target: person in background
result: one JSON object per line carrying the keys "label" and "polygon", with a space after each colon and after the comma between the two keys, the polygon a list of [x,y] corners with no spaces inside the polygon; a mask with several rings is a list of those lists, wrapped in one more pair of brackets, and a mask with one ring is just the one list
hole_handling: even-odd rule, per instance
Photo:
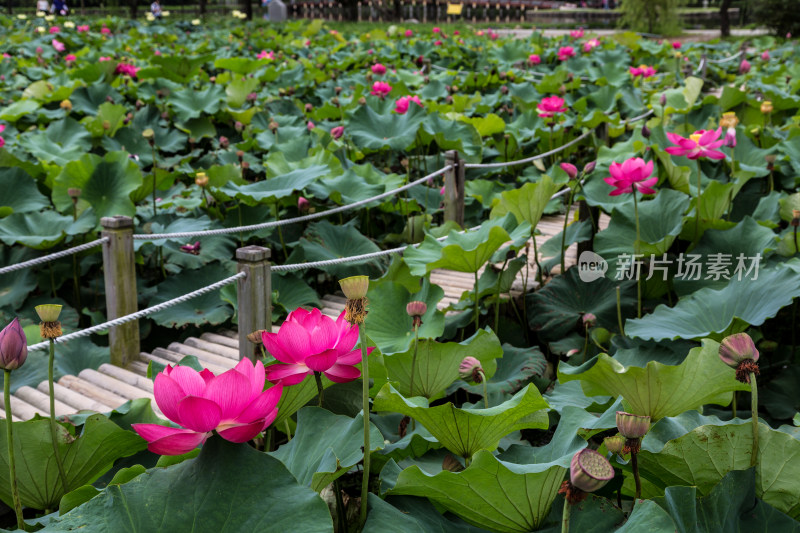
{"label": "person in background", "polygon": [[64,0],[54,0],[50,8],[50,12],[55,15],[67,16],[69,12],[69,8]]}
{"label": "person in background", "polygon": [[162,16],[162,8],[161,8],[159,0],[154,0],[150,7],[152,15],[156,18],[161,18]]}
{"label": "person in background", "polygon": [[44,12],[46,13],[50,12],[50,6],[48,0],[37,0],[36,7],[37,12]]}

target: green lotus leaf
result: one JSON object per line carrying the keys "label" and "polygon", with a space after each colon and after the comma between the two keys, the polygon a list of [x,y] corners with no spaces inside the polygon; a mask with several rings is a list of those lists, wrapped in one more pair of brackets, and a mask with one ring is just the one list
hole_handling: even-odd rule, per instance
{"label": "green lotus leaf", "polygon": [[221,532],[255,531],[276,532],[295,530],[311,533],[329,533],[333,531],[330,514],[325,504],[314,491],[300,485],[278,459],[259,452],[245,444],[234,444],[214,435],[205,444],[197,457],[166,468],[152,468],[124,484],[111,486],[90,501],[51,521],[45,532],[70,531],[89,528],[99,533],[124,531],[145,533],[162,530],[181,531],[190,523],[201,524],[203,529]]}
{"label": "green lotus leaf", "polygon": [[294,170],[283,175],[246,185],[240,185],[229,183],[214,190],[230,198],[236,198],[251,206],[268,203],[273,203],[280,199],[291,195],[296,191],[301,190],[322,176],[328,173],[328,167],[321,165],[317,165],[306,168]]}
{"label": "green lotus leaf", "polygon": [[3,185],[0,197],[0,214],[0,218],[15,213],[24,213],[37,211],[50,206],[49,199],[39,192],[36,180],[31,177],[21,168],[1,168],[0,173],[0,181]]}
{"label": "green lotus leaf", "polygon": [[0,226],[0,240],[9,245],[17,243],[40,250],[49,249],[59,243],[68,235],[75,235],[86,231],[82,220],[75,222],[71,216],[62,216],[54,210],[36,212],[16,213],[2,219]]}
{"label": "green lotus leaf", "polygon": [[[134,433],[122,429],[103,415],[96,414],[87,418],[82,434],[76,438],[61,423],[57,424],[57,440],[70,490],[92,482],[109,469],[117,459],[131,455],[145,448],[147,443]],[[23,505],[41,510],[57,508],[60,499],[67,491],[62,485],[56,463],[52,460],[53,450],[48,419],[34,419],[24,422],[14,422],[14,446],[19,493]],[[12,506],[8,467],[8,448],[4,438],[0,445],[0,497],[7,505]],[[5,433],[6,420],[0,420],[0,425]]]}
{"label": "green lotus leaf", "polygon": [[38,110],[42,106],[39,102],[29,99],[20,99],[7,106],[3,107],[0,113],[0,120],[15,122],[24,116]]}
{"label": "green lotus leaf", "polygon": [[656,307],[655,311],[639,319],[627,319],[625,327],[626,334],[636,337],[656,340],[681,338],[686,339],[696,339],[711,335],[720,338],[727,334],[742,331],[749,325],[757,326],[777,314],[780,309],[791,304],[793,299],[800,296],[800,287],[797,283],[797,277],[800,270],[800,260],[795,258],[771,267],[760,269],[755,279],[754,269],[747,272],[752,262],[746,259],[741,281],[735,277],[722,289],[703,288],[679,300],[673,308],[663,304]]}
{"label": "green lotus leaf", "polygon": [[[316,407],[306,407],[297,412],[297,430],[291,441],[283,445],[276,451],[269,454],[281,461],[300,483],[318,492],[363,460],[364,421],[361,413],[354,418],[334,414],[324,409]],[[371,424],[370,433],[371,452],[383,447],[383,438],[380,432],[375,426]]]}
{"label": "green lotus leaf", "polygon": [[[232,316],[233,312],[229,305],[220,298],[219,293],[213,291],[172,306],[168,309],[149,315],[157,324],[167,327],[179,327],[189,324],[198,325],[207,324],[216,325],[224,322]],[[193,271],[191,275],[169,277],[158,285],[156,293],[149,303],[151,306],[177,297],[201,288],[231,276],[232,272],[227,268],[217,263],[213,263]]]}
{"label": "green lotus leaf", "polygon": [[510,190],[502,193],[500,201],[491,211],[491,217],[501,217],[510,212],[514,215],[518,223],[527,222],[534,228],[540,221],[545,209],[551,198],[559,188],[548,175],[544,175],[538,183],[526,183],[522,187]]}
{"label": "green lotus leaf", "polygon": [[35,157],[41,161],[63,166],[72,161],[78,159],[92,148],[91,134],[82,124],[68,117],[62,120],[51,122],[44,131],[20,136],[20,145],[31,152]]}
{"label": "green lotus leaf", "polygon": [[[155,78],[166,78],[179,83],[187,83],[199,73],[201,67],[207,62],[215,58],[214,54],[208,54],[200,56],[188,56],[184,54],[173,54],[169,55],[153,55],[148,58],[150,63],[159,66],[158,75],[152,76]],[[137,75],[140,79],[145,76]]]}
{"label": "green lotus leaf", "polygon": [[406,305],[412,301],[424,301],[427,306],[427,312],[421,317],[422,323],[418,330],[419,339],[435,339],[444,333],[444,314],[436,308],[444,293],[442,289],[425,278],[420,289],[412,293],[399,282],[381,281],[371,283],[368,293],[369,309],[365,325],[368,336],[384,355],[407,351],[414,343],[413,320],[406,311]]}
{"label": "green lotus leaf", "polygon": [[396,386],[397,391],[405,396],[423,396],[430,400],[441,397],[447,388],[459,378],[459,366],[466,353],[479,360],[488,380],[495,374],[496,359],[504,355],[498,337],[489,329],[479,331],[471,337],[460,343],[440,343],[430,339],[421,339],[418,346],[414,377],[414,390],[410,391],[410,379],[414,350],[413,342],[407,351],[390,355],[384,354],[383,360],[389,380]]}
{"label": "green lotus leaf", "polygon": [[135,207],[130,195],[144,182],[141,171],[134,161],[129,158],[127,152],[108,152],[102,157],[92,154],[85,154],[80,159],[67,163],[54,181],[52,200],[61,212],[72,208],[72,200],[68,194],[68,189],[77,188],[82,191],[78,201],[78,209],[83,210],[90,206],[98,218],[117,215],[134,216]]}
{"label": "green lotus leaf", "polygon": [[218,111],[222,102],[225,92],[223,88],[217,85],[211,84],[206,89],[200,90],[192,88],[186,88],[171,94],[168,100],[171,107],[175,113],[176,117],[179,122],[185,122],[191,119],[201,117],[201,115],[213,115]]}
{"label": "green lotus leaf", "polygon": [[422,397],[405,398],[394,389],[391,384],[385,384],[374,400],[374,410],[379,411],[394,411],[411,417],[423,425],[450,451],[460,456],[470,457],[480,450],[495,450],[503,437],[514,431],[527,428],[544,428],[548,426],[547,405],[536,388],[530,385],[502,404],[488,409],[458,409],[451,403],[429,407],[426,399]]}
{"label": "green lotus leaf", "polygon": [[401,472],[394,487],[388,492],[392,494],[427,497],[435,504],[458,516],[470,524],[503,533],[526,533],[537,530],[549,512],[567,470],[564,466],[547,464],[517,465],[500,461],[488,451],[479,451],[466,471],[456,473],[445,470],[434,475],[427,474],[415,465]]}
{"label": "green lotus leaf", "polygon": [[[27,268],[3,274],[0,278],[0,309],[3,308],[15,310],[19,308],[32,292],[36,289],[37,283],[33,269]],[[33,254],[30,249],[23,247],[0,246],[0,264],[11,265],[31,259]],[[13,320],[13,316],[7,316],[7,321]],[[4,225],[6,219],[2,219]]]}
{"label": "green lotus leaf", "polygon": [[572,367],[562,362],[558,369],[559,382],[580,380],[585,394],[591,396],[606,394],[623,397],[630,407],[632,413],[651,416],[653,421],[666,417],[671,417],[706,404],[728,405],[732,399],[732,392],[738,390],[748,390],[750,387],[735,380],[735,370],[720,362],[718,355],[720,345],[713,340],[705,339],[701,347],[693,348],[681,364],[672,366],[650,361],[645,367],[626,367],[606,354],[600,354],[597,359],[579,367]]}
{"label": "green lotus leaf", "polygon": [[427,499],[407,496],[391,496],[384,500],[373,494],[369,494],[369,510],[368,517],[363,529],[363,533],[406,533],[412,531],[419,533],[487,533],[487,530],[469,525],[450,513],[441,514]]}
{"label": "green lotus leaf", "polygon": [[418,130],[426,114],[423,108],[413,104],[407,113],[399,115],[390,111],[381,114],[366,105],[360,107],[352,116],[346,131],[358,147],[374,150],[379,150],[387,147],[393,150],[404,150],[413,143]]}
{"label": "green lotus leaf", "polygon": [[404,253],[404,259],[413,275],[424,275],[437,268],[442,268],[465,272],[476,273],[492,256],[501,246],[509,241],[514,241],[514,246],[522,246],[530,234],[530,226],[526,223],[517,225],[513,215],[508,214],[504,217],[492,219],[483,223],[479,229],[462,233],[452,232],[445,240],[439,241],[429,234],[420,246],[407,249]]}
{"label": "green lotus leaf", "polygon": [[127,111],[126,107],[120,104],[113,104],[109,102],[104,102],[99,106],[97,115],[85,117],[81,122],[89,132],[93,138],[103,137],[105,135],[112,137],[123,124]]}
{"label": "green lotus leaf", "polygon": [[[316,261],[329,260],[372,253],[379,251],[377,245],[358,231],[355,226],[356,218],[343,225],[336,226],[324,220],[319,222],[310,224],[305,234],[299,241],[299,246],[306,261]],[[339,279],[354,275],[373,274],[377,272],[378,259],[372,259],[356,262],[324,266],[319,269]]]}

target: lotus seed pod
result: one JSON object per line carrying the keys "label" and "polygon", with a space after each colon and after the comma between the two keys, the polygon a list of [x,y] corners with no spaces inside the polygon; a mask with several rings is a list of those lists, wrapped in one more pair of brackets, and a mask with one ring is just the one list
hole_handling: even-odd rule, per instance
{"label": "lotus seed pod", "polygon": [[364,275],[359,276],[353,276],[339,280],[339,284],[348,300],[357,299],[364,298],[367,293],[369,285],[369,277]]}
{"label": "lotus seed pod", "polygon": [[195,176],[195,184],[202,188],[205,188],[208,184],[209,180],[207,175],[203,172],[198,172]]}
{"label": "lotus seed pod", "polygon": [[610,463],[604,456],[597,452],[588,448],[585,448],[574,455],[571,462],[570,469],[570,480],[573,486],[585,492],[593,492],[598,490],[607,484],[614,476],[614,470]]}
{"label": "lotus seed pod", "polygon": [[761,105],[760,110],[762,114],[767,114],[772,113],[773,109],[773,106],[771,101],[763,101]]}
{"label": "lotus seed pod", "polygon": [[427,303],[420,301],[412,301],[407,304],[406,309],[408,315],[412,317],[420,317],[424,315],[427,311]]}
{"label": "lotus seed pod", "polygon": [[719,356],[722,361],[733,368],[737,368],[743,361],[750,359],[757,362],[759,358],[759,353],[751,337],[745,333],[737,333],[724,338],[720,344],[719,352]]}
{"label": "lotus seed pod", "polygon": [[616,423],[618,431],[625,437],[629,439],[633,439],[640,438],[646,435],[650,427],[650,416],[633,414],[621,411],[616,411]]}
{"label": "lotus seed pod", "polygon": [[34,307],[37,314],[42,322],[54,322],[58,320],[60,313],[62,309],[62,305],[54,304],[43,304]]}
{"label": "lotus seed pod", "polygon": [[466,356],[459,365],[459,375],[462,379],[476,383],[480,383],[484,380],[482,375],[483,371],[479,360],[471,356]]}
{"label": "lotus seed pod", "polygon": [[617,436],[607,437],[603,440],[606,447],[610,452],[615,454],[622,455],[626,440],[625,436],[619,435],[615,435]]}

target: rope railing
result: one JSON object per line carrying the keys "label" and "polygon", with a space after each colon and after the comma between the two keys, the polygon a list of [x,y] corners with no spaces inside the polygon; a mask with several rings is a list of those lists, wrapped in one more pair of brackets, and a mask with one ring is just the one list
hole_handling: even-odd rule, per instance
{"label": "rope railing", "polygon": [[716,60],[711,59],[707,60],[708,63],[717,64],[725,63],[729,61],[731,61],[735,59],[743,54],[743,51],[740,50],[740,51],[733,55],[722,59]]}
{"label": "rope railing", "polygon": [[[58,338],[58,342],[61,343],[80,338],[109,329],[147,316],[169,308],[189,300],[220,288],[246,276],[246,272],[240,272],[236,274],[212,284],[175,298],[155,305],[145,309],[78,331],[70,333]],[[28,346],[28,350],[33,351],[46,349],[49,345],[47,341]]]}
{"label": "rope railing", "polygon": [[313,220],[357,208],[375,201],[390,197],[436,177],[452,169],[455,165],[449,165],[405,185],[369,198],[320,212],[287,219],[271,221],[257,224],[192,232],[140,234],[134,234],[132,239],[152,241],[166,239],[179,239],[200,236],[218,235],[265,229]]}
{"label": "rope railing", "polygon": [[524,159],[492,163],[482,163],[466,164],[463,166],[467,169],[474,168],[498,168],[519,165],[527,163],[553,155],[579,142],[589,136],[592,132],[590,129],[571,141],[555,149],[533,156]]}
{"label": "rope railing", "polygon": [[46,263],[63,257],[67,257],[76,253],[99,246],[109,240],[106,236],[102,238],[57,252],[22,262],[0,268],[0,275]]}

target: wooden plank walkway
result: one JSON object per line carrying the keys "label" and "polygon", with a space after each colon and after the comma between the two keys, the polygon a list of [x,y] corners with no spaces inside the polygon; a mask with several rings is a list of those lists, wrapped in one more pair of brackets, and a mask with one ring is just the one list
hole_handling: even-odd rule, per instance
{"label": "wooden plank walkway", "polygon": [[[202,365],[217,374],[234,367],[239,358],[237,333],[233,331],[225,331],[218,333],[203,333],[199,338],[191,337],[181,342],[173,342],[164,348],[156,348],[150,353],[142,352],[138,361],[134,361],[127,370],[107,363],[100,366],[97,370],[85,369],[76,376],[70,375],[63,376],[55,385],[55,410],[57,416],[66,416],[82,411],[108,412],[133,399],[142,398],[153,398],[153,382],[146,377],[147,364],[152,361],[165,365],[178,363],[186,355],[196,356]],[[49,416],[48,382],[44,381],[35,388],[23,386],[11,395],[12,413],[14,421],[31,419],[37,414]],[[431,272],[431,281],[444,289],[444,296],[438,305],[440,309],[445,309],[459,301],[464,292],[473,290],[474,274],[438,269]],[[541,233],[537,238],[537,245],[540,249],[543,244],[562,230],[564,221],[563,216],[544,217],[537,227]],[[536,269],[531,248],[528,264],[518,274],[511,291],[511,297],[522,294],[523,278],[527,275],[529,288],[535,287]],[[345,299],[341,294],[324,295],[321,301],[321,312],[336,319],[344,309]],[[577,258],[577,246],[573,245],[567,249],[566,260],[567,266],[575,265]],[[603,215],[600,220],[600,228],[607,227],[608,217]],[[151,404],[156,414],[162,414],[153,400]],[[556,274],[561,269],[557,265],[550,274]],[[0,407],[5,407],[0,395]],[[4,412],[0,410],[0,419]]]}

